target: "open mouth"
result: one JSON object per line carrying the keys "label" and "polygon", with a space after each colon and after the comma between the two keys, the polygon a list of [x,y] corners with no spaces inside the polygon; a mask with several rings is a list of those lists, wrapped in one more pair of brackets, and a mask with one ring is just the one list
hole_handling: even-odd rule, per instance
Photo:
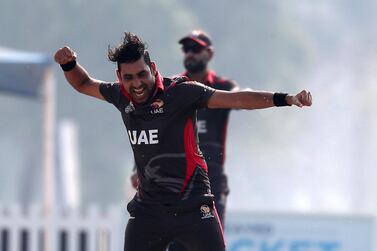
{"label": "open mouth", "polygon": [[136,96],[142,96],[144,93],[144,89],[146,88],[141,87],[139,88],[134,88],[133,91],[134,92]]}
{"label": "open mouth", "polygon": [[132,91],[133,94],[135,99],[139,99],[139,100],[144,98],[146,95],[146,88],[143,86],[142,86],[138,88],[133,88]]}

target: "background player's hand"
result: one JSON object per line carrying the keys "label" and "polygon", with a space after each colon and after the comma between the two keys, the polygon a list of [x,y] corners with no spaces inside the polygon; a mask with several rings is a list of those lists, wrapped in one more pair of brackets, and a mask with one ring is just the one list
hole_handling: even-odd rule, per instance
{"label": "background player's hand", "polygon": [[131,176],[130,178],[132,186],[133,186],[133,188],[137,189],[138,185],[139,185],[139,181],[138,176],[136,172],[134,172]]}
{"label": "background player's hand", "polygon": [[299,93],[295,95],[287,95],[286,98],[287,103],[291,105],[295,105],[299,107],[307,106],[311,106],[312,104],[312,98],[311,93],[305,90],[304,90]]}
{"label": "background player's hand", "polygon": [[76,60],[77,56],[76,52],[75,52],[67,46],[64,47],[59,49],[58,49],[54,56],[54,60],[59,64],[65,64],[72,61]]}

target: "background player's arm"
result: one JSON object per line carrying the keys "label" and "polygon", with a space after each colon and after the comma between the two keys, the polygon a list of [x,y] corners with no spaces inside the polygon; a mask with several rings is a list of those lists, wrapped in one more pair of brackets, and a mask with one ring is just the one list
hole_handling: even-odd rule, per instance
{"label": "background player's arm", "polygon": [[131,183],[133,188],[137,189],[139,185],[139,179],[136,171],[135,171],[131,174],[130,179]]}
{"label": "background player's arm", "polygon": [[[98,80],[90,77],[88,73],[82,66],[77,63],[73,69],[69,71],[64,71],[65,78],[69,82],[71,86],[79,92],[99,99],[104,100],[106,99],[102,95],[99,90],[99,86],[103,81]],[[55,54],[54,59],[59,64],[65,64],[76,60],[77,56],[75,52],[68,47],[63,47],[58,50]]]}
{"label": "background player's arm", "polygon": [[[274,93],[270,92],[262,91],[245,90],[237,91],[226,91],[216,90],[213,95],[209,99],[207,104],[208,108],[220,108],[243,109],[260,109],[267,108],[275,106],[273,99]],[[310,92],[304,90],[299,93],[295,95],[287,95],[285,99],[288,105],[294,105],[299,107],[306,106],[311,106],[312,102],[312,98]]]}
{"label": "background player's arm", "polygon": [[131,176],[130,175],[130,180],[133,187],[133,188],[137,189],[139,185],[139,180],[137,172],[137,167],[135,162],[134,164]]}

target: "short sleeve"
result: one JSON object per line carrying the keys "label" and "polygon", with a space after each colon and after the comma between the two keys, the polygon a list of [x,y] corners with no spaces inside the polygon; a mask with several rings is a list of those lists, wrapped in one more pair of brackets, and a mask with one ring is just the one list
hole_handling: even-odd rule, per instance
{"label": "short sleeve", "polygon": [[204,85],[198,82],[191,81],[178,84],[173,88],[174,90],[173,96],[177,103],[182,106],[190,106],[196,109],[202,108],[207,106],[208,101],[215,91],[215,89]]}
{"label": "short sleeve", "polygon": [[106,100],[108,102],[112,104],[119,109],[120,109],[121,97],[121,92],[119,84],[115,83],[101,83],[99,87],[99,90],[102,95]]}
{"label": "short sleeve", "polygon": [[234,80],[230,80],[228,86],[229,84],[229,91],[233,91],[239,89],[239,85]]}
{"label": "short sleeve", "polygon": [[214,87],[215,89],[229,91],[233,91],[239,89],[239,87],[237,83],[233,80],[221,80],[223,81],[219,81]]}

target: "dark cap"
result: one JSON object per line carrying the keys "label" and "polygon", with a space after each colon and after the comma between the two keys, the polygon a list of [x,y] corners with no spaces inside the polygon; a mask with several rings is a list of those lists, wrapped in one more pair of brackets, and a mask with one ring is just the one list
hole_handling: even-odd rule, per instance
{"label": "dark cap", "polygon": [[207,47],[212,45],[210,37],[204,32],[200,30],[194,30],[179,40],[179,44],[183,44],[188,41],[193,41],[203,46]]}

